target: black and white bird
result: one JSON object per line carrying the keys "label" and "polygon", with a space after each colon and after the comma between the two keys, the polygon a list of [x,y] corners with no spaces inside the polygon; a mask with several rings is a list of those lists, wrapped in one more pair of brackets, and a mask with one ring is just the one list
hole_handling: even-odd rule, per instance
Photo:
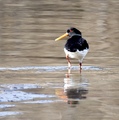
{"label": "black and white bird", "polygon": [[81,72],[82,62],[84,58],[88,52],[89,50],[89,46],[86,40],[82,37],[82,33],[77,29],[73,27],[69,28],[65,34],[61,36],[54,40],[56,41],[60,40],[67,36],[69,36],[69,38],[66,43],[64,49],[65,55],[66,53],[66,58],[68,62],[68,66],[70,70],[71,67],[71,63],[69,58],[74,58],[78,59],[80,67],[80,74]]}

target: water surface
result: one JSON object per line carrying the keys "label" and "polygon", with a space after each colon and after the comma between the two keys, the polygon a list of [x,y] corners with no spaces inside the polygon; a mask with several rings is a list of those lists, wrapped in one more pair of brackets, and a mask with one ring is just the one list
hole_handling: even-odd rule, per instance
{"label": "water surface", "polygon": [[[119,39],[119,0],[85,0],[73,0],[75,1],[59,0],[46,1],[40,0],[6,0],[4,1],[0,1],[0,119],[9,120],[7,119],[18,120],[73,120],[71,119],[77,120],[81,119],[86,120],[118,120],[119,116],[119,94],[118,96],[119,88],[119,49],[118,51],[119,45],[118,43]],[[72,72],[69,78],[66,77],[67,71],[67,63],[63,49],[65,43],[65,39],[57,42],[53,41],[68,30],[66,29],[73,26],[81,30],[83,35],[83,36],[88,42],[90,46],[90,50],[83,62],[83,68],[82,73],[80,76],[77,59],[71,60],[72,64]]]}

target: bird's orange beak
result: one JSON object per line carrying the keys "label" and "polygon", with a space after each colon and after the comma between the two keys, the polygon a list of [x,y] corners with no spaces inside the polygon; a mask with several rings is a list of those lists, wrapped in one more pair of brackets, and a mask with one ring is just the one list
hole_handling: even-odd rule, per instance
{"label": "bird's orange beak", "polygon": [[55,39],[55,41],[56,41],[60,40],[66,37],[67,35],[68,37],[68,33],[66,33]]}

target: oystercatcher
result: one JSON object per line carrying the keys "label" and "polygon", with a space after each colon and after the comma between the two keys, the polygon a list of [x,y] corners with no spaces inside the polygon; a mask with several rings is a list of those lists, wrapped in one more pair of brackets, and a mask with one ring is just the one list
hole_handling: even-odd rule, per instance
{"label": "oystercatcher", "polygon": [[69,28],[65,34],[61,36],[54,40],[56,41],[60,40],[65,37],[68,36],[70,37],[67,41],[64,48],[64,53],[65,51],[67,62],[68,60],[68,66],[70,70],[71,67],[71,63],[69,58],[74,58],[78,59],[80,67],[80,74],[81,72],[82,62],[84,58],[88,52],[89,50],[89,46],[86,40],[82,37],[82,33],[77,29],[73,27]]}

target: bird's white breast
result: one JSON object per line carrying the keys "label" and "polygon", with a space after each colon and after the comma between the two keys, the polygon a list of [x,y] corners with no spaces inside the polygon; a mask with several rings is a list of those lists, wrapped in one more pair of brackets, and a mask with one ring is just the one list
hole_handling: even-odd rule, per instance
{"label": "bird's white breast", "polygon": [[84,57],[85,57],[89,50],[90,49],[86,49],[82,51],[77,50],[76,52],[71,52],[67,50],[66,49],[65,47],[64,50],[65,54],[69,56],[71,58],[75,58],[79,60],[81,62],[82,62]]}

